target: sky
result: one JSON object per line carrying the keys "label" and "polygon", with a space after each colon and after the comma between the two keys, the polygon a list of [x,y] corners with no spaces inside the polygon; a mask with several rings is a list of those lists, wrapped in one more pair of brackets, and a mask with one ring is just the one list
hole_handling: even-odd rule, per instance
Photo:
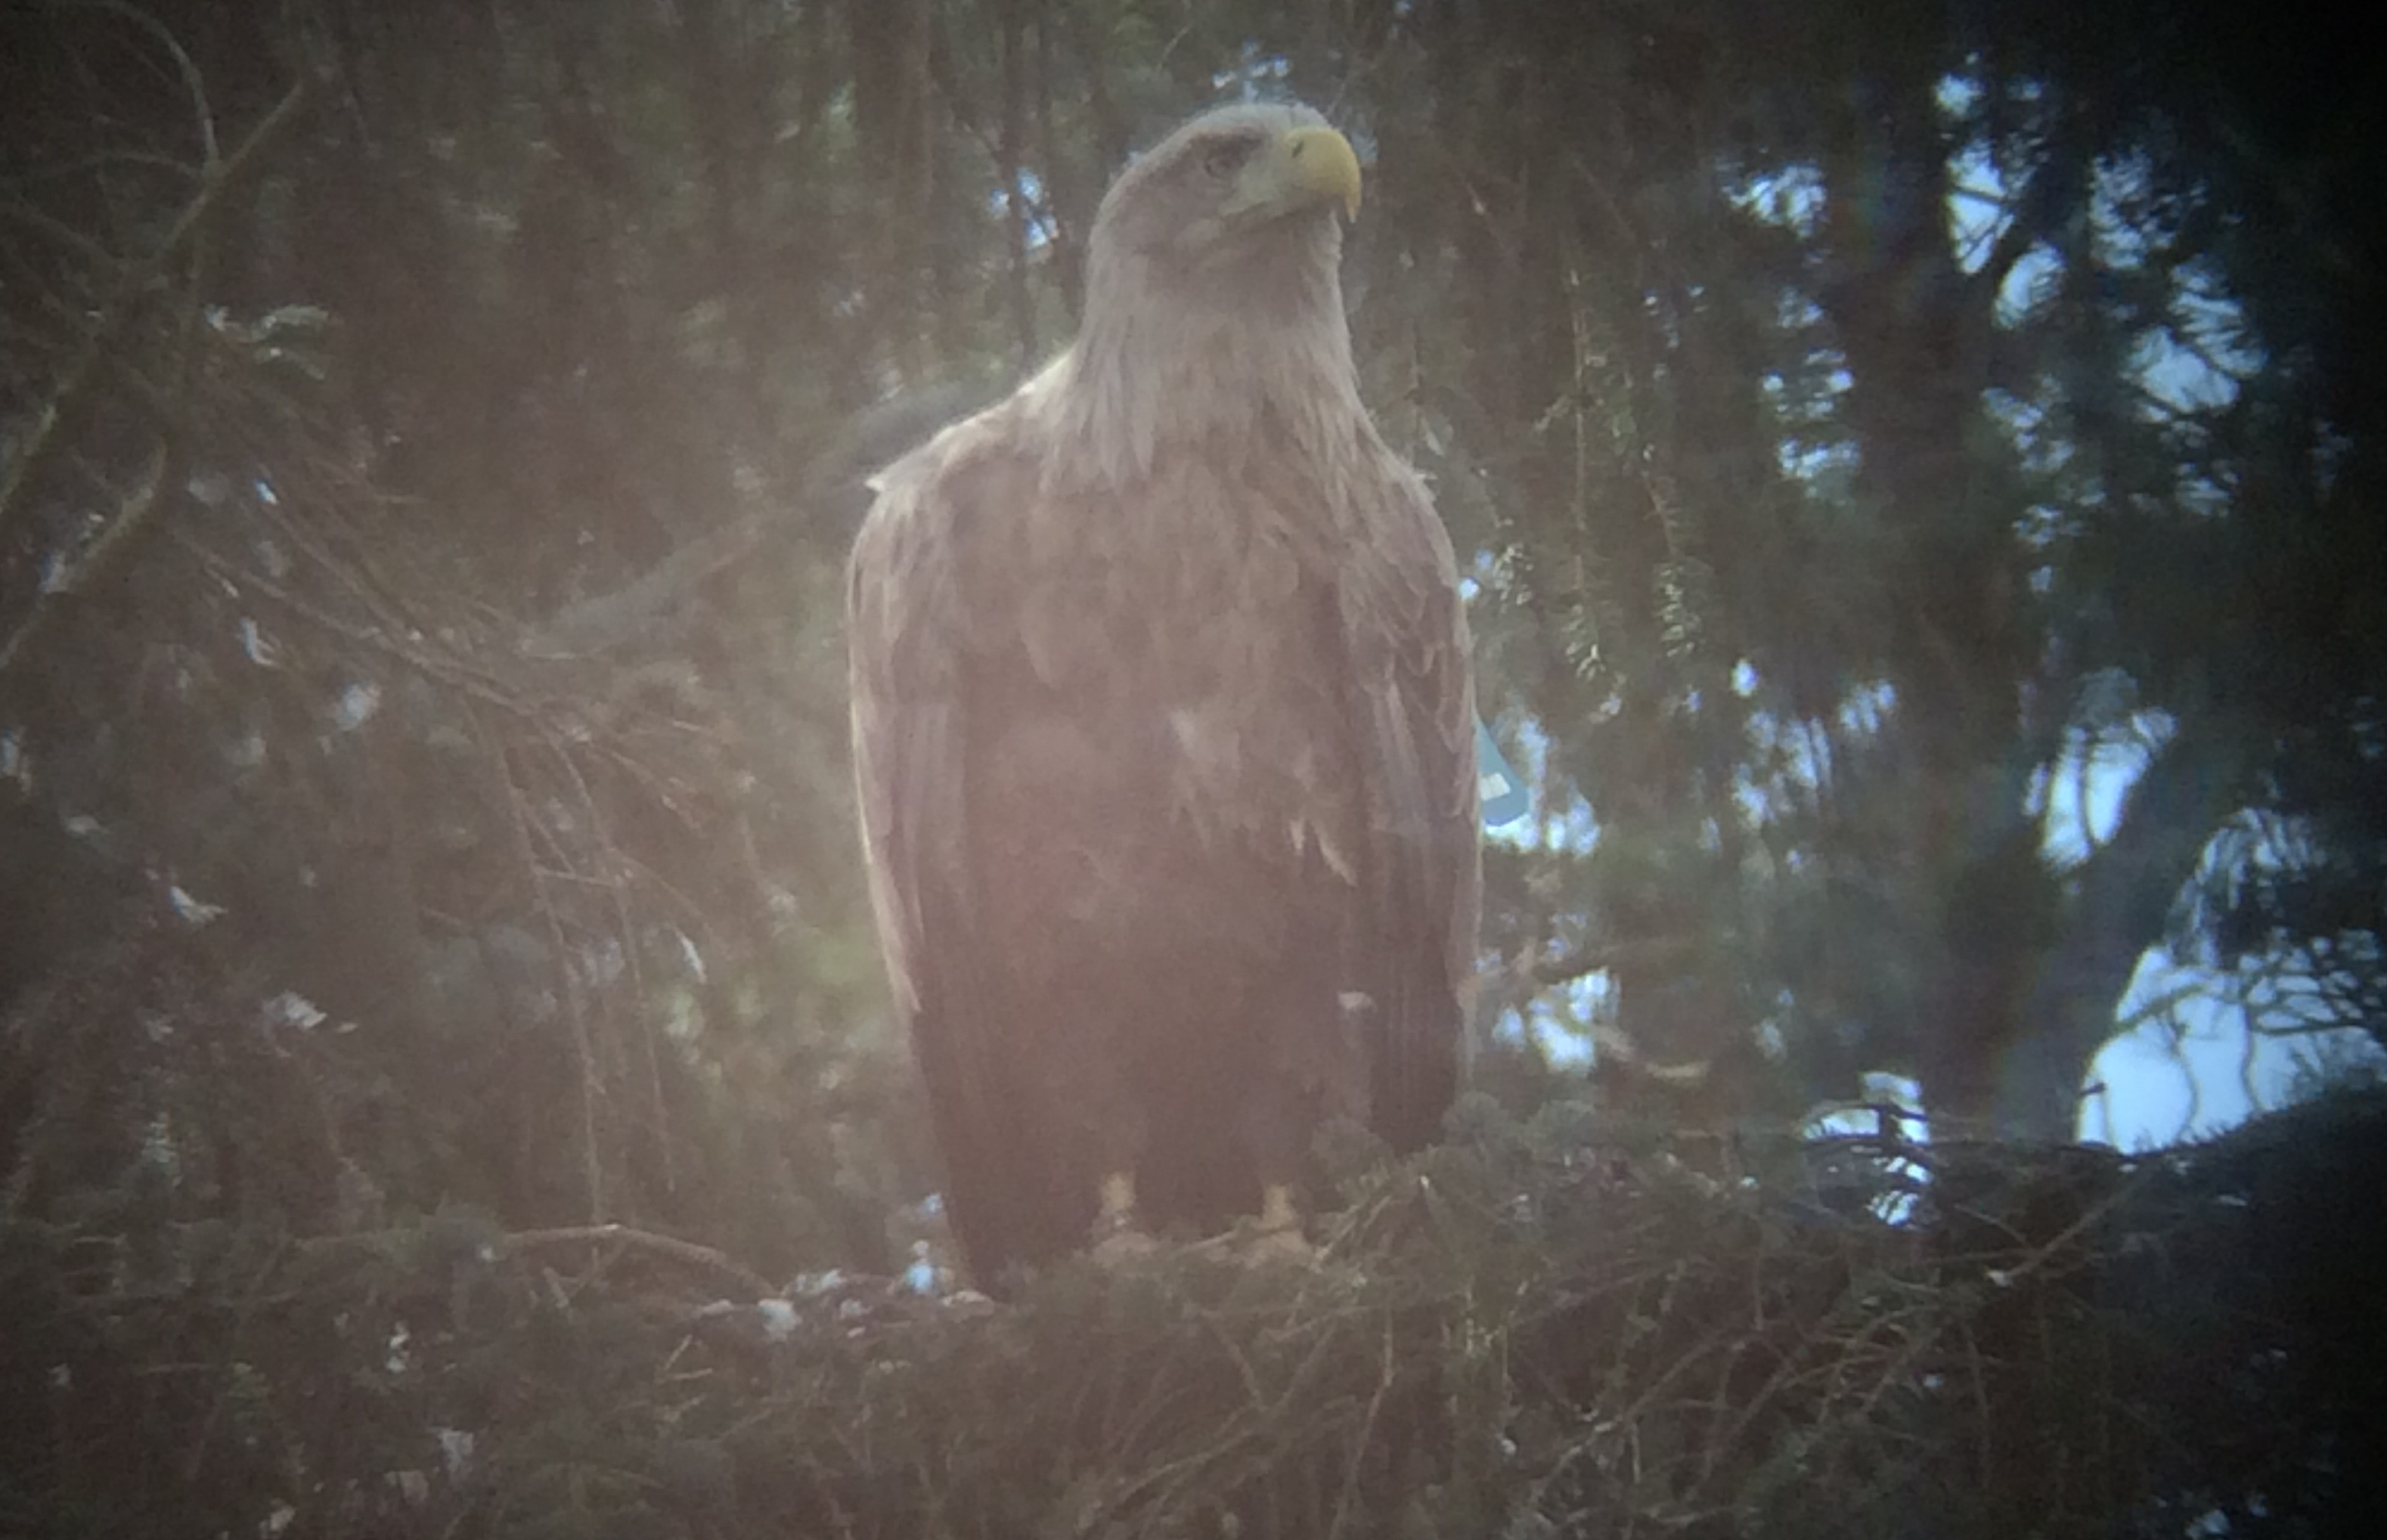
{"label": "sky", "polygon": [[[2235,980],[2181,965],[2159,947],[2146,953],[2116,1014],[2117,1034],[2093,1061],[2079,1119],[2079,1137],[2132,1151],[2213,1135],[2290,1099],[2297,1081],[2320,1056],[2378,1057],[2366,1034],[2353,1029],[2312,1038],[2288,1038],[2253,1032]],[[2049,855],[2062,865],[2084,859],[2090,839],[2101,843],[2114,832],[2125,795],[2143,763],[2135,756],[2106,756],[2085,766],[2085,775],[2051,777]]]}
{"label": "sky", "polygon": [[2287,1102],[2312,1045],[2249,1034],[2245,1013],[2212,990],[2209,981],[2177,968],[2160,953],[2148,953],[2118,1016],[2127,1020],[2149,1001],[2185,993],[2172,1010],[2151,1016],[2108,1043],[2091,1066],[2090,1092],[2082,1102],[2080,1138],[2134,1151],[2219,1133],[2259,1110]]}
{"label": "sky", "polygon": [[[2254,1033],[2232,980],[2179,963],[2161,949],[2148,951],[2116,1014],[2116,1034],[2093,1060],[2079,1116],[2078,1137],[2132,1152],[2212,1136],[2291,1099],[2297,1083],[2320,1060],[2381,1062],[2386,1057],[2356,1029],[2300,1039]],[[2127,792],[2144,762],[2131,756],[2107,754],[2050,779],[2047,854],[2059,866],[2077,864],[2115,831]],[[1567,1026],[1564,1014],[1580,1020],[1607,1004],[1608,982],[1596,975],[1572,982],[1563,1014],[1536,1024],[1510,1023],[1508,1030],[1528,1029],[1553,1064],[1579,1068],[1592,1056],[1588,1036]],[[1572,814],[1487,827],[1487,837],[1521,844],[1553,842],[1586,848],[1598,835],[1586,808]],[[1913,1103],[1916,1088],[1895,1076],[1874,1076],[1867,1093]],[[1522,735],[1529,764],[1542,752],[1541,738],[1528,727]]]}
{"label": "sky", "polygon": [[[2381,1059],[2378,1050],[2359,1031],[2295,1040],[2250,1031],[2237,980],[2185,966],[2159,949],[2145,955],[2116,1017],[2117,1035],[2096,1057],[2079,1122],[2079,1136],[2132,1151],[2211,1135],[2285,1101],[2317,1059]],[[2171,329],[2152,328],[2134,360],[2151,410],[2191,411],[2225,405],[2262,360],[2244,344],[2238,308],[2199,273],[2182,271]],[[2141,712],[2052,769],[2043,787],[2047,858],[2059,868],[2077,865],[2112,834],[2128,791],[2170,727],[2160,713]],[[1948,236],[1966,271],[1979,268],[2006,225],[2006,189],[1991,158],[1976,145],[1953,157],[1956,189],[1949,203]],[[1820,216],[1824,193],[1820,176],[1794,168],[1750,180],[1737,195],[1751,211],[1804,234]],[[2096,220],[2100,259],[2129,266],[2146,241],[2123,212],[2133,196],[2132,168],[2117,164],[2100,171]],[[2017,262],[2000,291],[1999,322],[2020,325],[2051,296],[2056,259],[2040,250]],[[1587,846],[1598,835],[1590,809],[1581,807],[1493,832],[1495,838]],[[1992,406],[2026,457],[2061,450],[2037,440],[2034,409],[2009,398]],[[1530,1029],[1557,1063],[1582,1062],[1590,1051],[1579,1035],[1554,1025]],[[1539,784],[1540,737],[1523,734],[1528,787]],[[1576,985],[1575,1014],[1598,1006],[1603,984],[1595,978]],[[1941,95],[1952,112],[1964,107],[1965,87],[1952,81]],[[1785,464],[1794,472],[1817,470],[1786,441]]]}
{"label": "sky", "polygon": [[[2116,1015],[2116,1035],[2095,1058],[2080,1111],[2079,1137],[2134,1151],[2217,1133],[2266,1107],[2280,1105],[2319,1059],[2381,1061],[2381,1052],[2358,1030],[2298,1039],[2252,1032],[2237,979],[2186,966],[2160,949],[2147,953]],[[2172,330],[2153,329],[2135,361],[2153,410],[2191,411],[2227,403],[2261,360],[2245,346],[2236,306],[2195,271],[2182,271]],[[2113,833],[2128,791],[2169,726],[2154,713],[2141,713],[2119,732],[2056,766],[2044,786],[2045,855],[2058,869],[2077,865]],[[2006,227],[2008,191],[1986,149],[1977,143],[1954,155],[1947,234],[1965,271],[1979,268]],[[2100,260],[2130,267],[2147,239],[2126,214],[2134,194],[2133,169],[2126,163],[2101,168],[2094,217]],[[1750,210],[1804,234],[1822,213],[1822,179],[1796,169],[1751,180],[1737,195]],[[2018,325],[2048,298],[2056,260],[2051,252],[2031,252],[2015,265],[2000,291],[2000,323]],[[1587,807],[1493,831],[1492,838],[1586,844],[1598,835]],[[1579,1033],[1528,1028],[1557,1062],[1582,1062],[1590,1050]],[[1976,88],[1952,77],[1941,86],[1941,105],[1956,120],[1971,106]],[[1577,984],[1576,1014],[1598,1006],[1604,983],[1595,978]],[[1539,735],[1524,736],[1528,787],[1538,783]],[[2028,413],[2016,402],[2009,428],[2030,454]],[[1913,1092],[1892,1079],[1876,1093]]]}

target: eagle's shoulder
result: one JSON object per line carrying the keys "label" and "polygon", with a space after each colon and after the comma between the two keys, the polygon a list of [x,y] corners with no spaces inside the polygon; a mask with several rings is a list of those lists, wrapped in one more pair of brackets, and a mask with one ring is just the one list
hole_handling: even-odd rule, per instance
{"label": "eagle's shoulder", "polygon": [[1046,440],[1038,409],[1040,376],[997,403],[942,429],[867,480],[875,498],[852,545],[849,563],[849,612],[858,645],[891,645],[921,625],[958,626],[963,574],[991,524],[999,525],[1036,491]]}
{"label": "eagle's shoulder", "polygon": [[1013,480],[1040,468],[1051,440],[1051,404],[1060,386],[1066,356],[1001,400],[946,426],[869,478],[867,485],[876,499],[864,526],[915,524],[925,518],[950,517],[953,505],[969,500],[966,493],[989,476]]}

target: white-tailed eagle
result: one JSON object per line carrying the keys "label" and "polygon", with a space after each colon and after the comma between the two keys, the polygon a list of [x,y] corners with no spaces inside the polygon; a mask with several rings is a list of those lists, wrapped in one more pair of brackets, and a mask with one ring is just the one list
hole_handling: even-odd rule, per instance
{"label": "white-tailed eagle", "polygon": [[1072,348],[1008,399],[944,431],[884,472],[852,557],[849,608],[854,749],[865,857],[895,999],[921,1067],[946,1169],[949,1218],[980,1284],[1109,1234],[1260,1214],[1263,1228],[1299,1232],[1295,1205],[1320,1119],[1349,1115],[1404,1150],[1432,1139],[1455,1092],[1479,912],[1478,795],[1468,637],[1449,542],[1419,476],[1383,443],[1359,398],[1339,282],[1343,219],[1358,212],[1361,170],[1349,142],[1304,107],[1244,104],[1200,115],[1122,172],[1091,232],[1082,326]]}

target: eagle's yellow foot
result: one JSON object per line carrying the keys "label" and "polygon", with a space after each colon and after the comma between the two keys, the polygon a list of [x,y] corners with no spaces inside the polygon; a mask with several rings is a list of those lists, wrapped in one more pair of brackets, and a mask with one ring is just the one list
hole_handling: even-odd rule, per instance
{"label": "eagle's yellow foot", "polygon": [[1304,1233],[1301,1218],[1289,1187],[1271,1183],[1266,1188],[1262,1211],[1257,1217],[1240,1222],[1233,1231],[1204,1244],[1220,1255],[1248,1265],[1264,1265],[1276,1262],[1313,1263],[1320,1254]]}
{"label": "eagle's yellow foot", "polygon": [[1101,1192],[1101,1213],[1093,1227],[1094,1241],[1090,1253],[1096,1264],[1111,1268],[1151,1256],[1158,1248],[1158,1243],[1137,1225],[1134,1176],[1122,1172],[1105,1177]]}
{"label": "eagle's yellow foot", "polygon": [[1282,1262],[1307,1265],[1318,1261],[1320,1252],[1299,1228],[1273,1229],[1257,1223],[1235,1236],[1234,1251],[1239,1259],[1250,1264],[1260,1265]]}
{"label": "eagle's yellow foot", "polygon": [[1105,1235],[1092,1245],[1089,1254],[1096,1264],[1107,1268],[1127,1266],[1150,1257],[1159,1250],[1159,1243],[1144,1232],[1131,1229],[1120,1229]]}
{"label": "eagle's yellow foot", "polygon": [[1272,1182],[1265,1188],[1262,1212],[1246,1236],[1242,1251],[1252,1261],[1315,1261],[1318,1252],[1304,1233],[1302,1218],[1289,1186]]}

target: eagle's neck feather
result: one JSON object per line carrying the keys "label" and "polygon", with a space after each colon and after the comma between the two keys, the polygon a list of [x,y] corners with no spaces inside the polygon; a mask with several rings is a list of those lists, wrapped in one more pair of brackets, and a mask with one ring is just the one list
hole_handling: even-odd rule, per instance
{"label": "eagle's neck feather", "polygon": [[1372,433],[1358,388],[1339,284],[1339,241],[1322,239],[1304,261],[1258,292],[1191,300],[1166,288],[1167,279],[1140,259],[1097,263],[1090,277],[1084,325],[1049,381],[1050,424],[1067,448],[1056,460],[1115,492],[1133,487],[1173,452],[1219,456],[1282,434],[1295,452],[1322,465],[1345,460]]}

